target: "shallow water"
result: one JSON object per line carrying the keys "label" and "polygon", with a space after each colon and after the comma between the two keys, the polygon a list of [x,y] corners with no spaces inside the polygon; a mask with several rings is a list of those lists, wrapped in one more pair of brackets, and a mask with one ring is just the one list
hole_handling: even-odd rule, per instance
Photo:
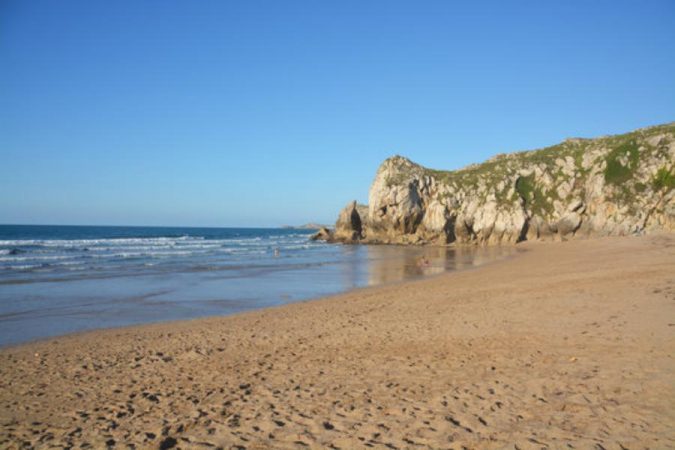
{"label": "shallow water", "polygon": [[9,345],[72,332],[99,328],[227,314],[297,301],[346,291],[350,289],[429,276],[447,271],[474,267],[509,255],[513,248],[453,249],[430,247],[375,246],[348,246],[309,242],[311,231],[281,229],[22,226],[1,225],[0,230],[0,346]]}

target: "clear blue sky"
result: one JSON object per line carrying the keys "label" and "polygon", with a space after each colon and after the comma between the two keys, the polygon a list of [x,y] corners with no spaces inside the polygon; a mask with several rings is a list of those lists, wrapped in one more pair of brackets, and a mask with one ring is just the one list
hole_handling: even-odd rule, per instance
{"label": "clear blue sky", "polygon": [[352,1],[36,1],[2,0],[0,4],[0,223],[265,226],[312,221],[332,222],[348,199],[366,202],[368,189],[378,164],[396,152],[430,167],[452,169],[485,159],[496,153],[542,147],[572,136],[592,137],[675,120],[675,1],[660,1]]}

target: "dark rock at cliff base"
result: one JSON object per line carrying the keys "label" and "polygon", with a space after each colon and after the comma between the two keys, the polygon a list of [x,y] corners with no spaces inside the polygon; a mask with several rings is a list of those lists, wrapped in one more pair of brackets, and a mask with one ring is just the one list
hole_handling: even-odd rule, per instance
{"label": "dark rock at cliff base", "polygon": [[319,240],[324,241],[333,241],[333,232],[327,228],[325,227],[321,227],[317,232],[310,237],[310,240],[315,241]]}
{"label": "dark rock at cliff base", "polygon": [[362,238],[363,228],[363,224],[356,201],[352,201],[340,212],[335,227],[334,238],[339,241],[346,242],[354,242],[358,241]]}

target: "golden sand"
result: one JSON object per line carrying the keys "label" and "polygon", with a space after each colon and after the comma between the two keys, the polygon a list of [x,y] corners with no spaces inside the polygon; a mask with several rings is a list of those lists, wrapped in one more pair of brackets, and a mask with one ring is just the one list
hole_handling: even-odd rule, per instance
{"label": "golden sand", "polygon": [[68,446],[74,448],[391,448],[599,448],[675,448],[675,236],[663,235],[524,245],[516,257],[473,270],[445,274],[431,279],[358,290],[333,297],[231,316],[91,332],[33,343],[0,351],[0,448]]}

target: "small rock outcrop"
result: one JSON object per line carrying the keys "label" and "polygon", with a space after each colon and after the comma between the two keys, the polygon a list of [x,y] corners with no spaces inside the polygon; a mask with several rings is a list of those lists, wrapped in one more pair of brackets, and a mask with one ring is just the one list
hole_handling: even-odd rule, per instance
{"label": "small rock outcrop", "polygon": [[340,213],[335,226],[334,239],[346,242],[354,242],[363,238],[363,229],[361,217],[358,210],[356,201],[351,201]]}
{"label": "small rock outcrop", "polygon": [[378,169],[370,189],[368,206],[350,202],[340,213],[335,230],[327,240],[354,243],[428,243],[443,244],[460,243],[488,245],[533,240],[557,240],[591,236],[622,235],[675,230],[675,124],[666,124],[621,135],[590,139],[569,139],[558,145],[538,150],[497,156],[483,163],[455,171],[439,171],[426,168],[400,156],[395,156],[384,161]]}
{"label": "small rock outcrop", "polygon": [[311,240],[315,241],[317,240],[332,241],[334,237],[333,232],[326,227],[321,227],[317,232],[310,237]]}

